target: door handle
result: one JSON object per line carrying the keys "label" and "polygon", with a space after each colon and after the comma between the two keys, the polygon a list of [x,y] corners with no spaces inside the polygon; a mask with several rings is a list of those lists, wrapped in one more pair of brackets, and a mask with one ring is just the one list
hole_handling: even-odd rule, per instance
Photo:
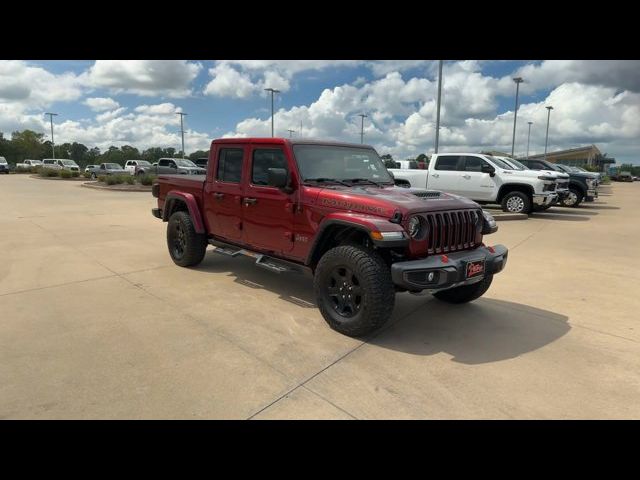
{"label": "door handle", "polygon": [[224,197],[224,193],[221,193],[217,192],[213,194],[213,195],[215,199],[220,200]]}
{"label": "door handle", "polygon": [[436,178],[440,177],[439,176],[439,174],[433,174],[432,176]]}
{"label": "door handle", "polygon": [[257,203],[257,198],[252,198],[246,197],[245,196],[244,201],[245,206],[253,205]]}
{"label": "door handle", "polygon": [[472,178],[469,176],[471,175],[463,175],[463,178],[468,179]]}

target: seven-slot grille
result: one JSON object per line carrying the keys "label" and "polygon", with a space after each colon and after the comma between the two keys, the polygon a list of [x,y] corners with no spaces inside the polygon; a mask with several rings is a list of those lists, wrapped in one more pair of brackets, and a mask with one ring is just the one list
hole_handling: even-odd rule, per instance
{"label": "seven-slot grille", "polygon": [[477,236],[482,227],[482,216],[481,211],[475,210],[460,210],[456,211],[447,211],[421,214],[427,228],[428,254],[450,252],[474,248],[477,244],[476,242]]}
{"label": "seven-slot grille", "polygon": [[543,191],[555,191],[556,187],[556,183],[548,183],[550,184],[545,184],[543,188]]}

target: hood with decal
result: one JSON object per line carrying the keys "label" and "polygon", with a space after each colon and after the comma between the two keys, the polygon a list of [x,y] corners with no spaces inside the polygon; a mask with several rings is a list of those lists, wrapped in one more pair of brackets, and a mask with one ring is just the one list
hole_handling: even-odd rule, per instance
{"label": "hood with decal", "polygon": [[320,190],[315,198],[315,205],[331,209],[350,211],[386,217],[391,217],[398,211],[404,214],[408,214],[420,212],[449,210],[471,208],[480,208],[477,203],[465,197],[443,192],[416,188],[405,188],[394,186],[381,187],[365,185],[349,187],[335,186],[329,187],[307,187],[307,189]]}

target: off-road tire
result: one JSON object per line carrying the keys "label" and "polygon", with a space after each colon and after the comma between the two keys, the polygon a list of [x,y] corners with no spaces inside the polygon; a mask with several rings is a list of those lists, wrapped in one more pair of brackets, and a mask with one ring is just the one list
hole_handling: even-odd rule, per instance
{"label": "off-road tire", "polygon": [[[393,285],[389,268],[379,254],[356,245],[342,245],[333,248],[325,253],[320,260],[315,270],[314,281],[314,289],[318,307],[325,320],[331,328],[347,336],[356,337],[366,335],[381,327],[390,317],[394,307],[395,297],[395,290]],[[361,292],[359,310],[352,317],[346,317],[340,314],[330,298],[329,289],[332,273],[343,267],[350,269],[358,281]]]}
{"label": "off-road tire", "polygon": [[469,285],[465,285],[437,292],[433,294],[437,299],[448,303],[458,304],[470,302],[482,296],[489,288],[492,282],[493,274],[488,274],[479,282]]}
{"label": "off-road tire", "polygon": [[576,195],[576,199],[575,203],[571,204],[567,204],[565,201],[570,200],[570,196],[569,196],[562,200],[562,206],[567,207],[575,208],[581,204],[584,198],[584,196],[581,190],[575,187],[571,186],[570,185],[569,189],[571,193]]}
{"label": "off-road tire", "polygon": [[[503,211],[509,213],[522,213],[527,214],[531,212],[532,207],[532,203],[530,197],[526,194],[520,191],[513,191],[508,193],[504,196],[502,200],[501,205]],[[512,210],[510,204],[510,200],[521,204],[522,208],[518,211]]]}
{"label": "off-road tire", "polygon": [[203,259],[206,251],[207,243],[205,235],[196,233],[191,217],[186,211],[177,211],[171,215],[167,228],[167,244],[170,255],[175,264],[184,267],[194,266],[200,263]]}

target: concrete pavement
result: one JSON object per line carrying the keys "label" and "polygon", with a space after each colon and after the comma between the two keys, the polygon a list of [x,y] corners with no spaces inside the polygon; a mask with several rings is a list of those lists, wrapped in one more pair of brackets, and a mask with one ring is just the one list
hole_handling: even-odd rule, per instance
{"label": "concrete pavement", "polygon": [[398,294],[393,319],[381,332],[366,341],[347,338],[329,329],[315,307],[310,280],[291,274],[278,275],[254,267],[249,259],[232,259],[210,252],[199,267],[187,270],[173,265],[165,248],[165,225],[150,215],[155,200],[147,193],[88,190],[73,182],[48,182],[19,175],[0,176],[0,355],[0,418],[624,418],[640,418],[640,328],[638,324],[640,272],[639,183],[615,184],[596,202],[577,209],[553,208],[521,222],[500,222],[500,230],[485,241],[505,244],[511,251],[508,264],[482,299],[462,307],[442,304],[429,295]]}

